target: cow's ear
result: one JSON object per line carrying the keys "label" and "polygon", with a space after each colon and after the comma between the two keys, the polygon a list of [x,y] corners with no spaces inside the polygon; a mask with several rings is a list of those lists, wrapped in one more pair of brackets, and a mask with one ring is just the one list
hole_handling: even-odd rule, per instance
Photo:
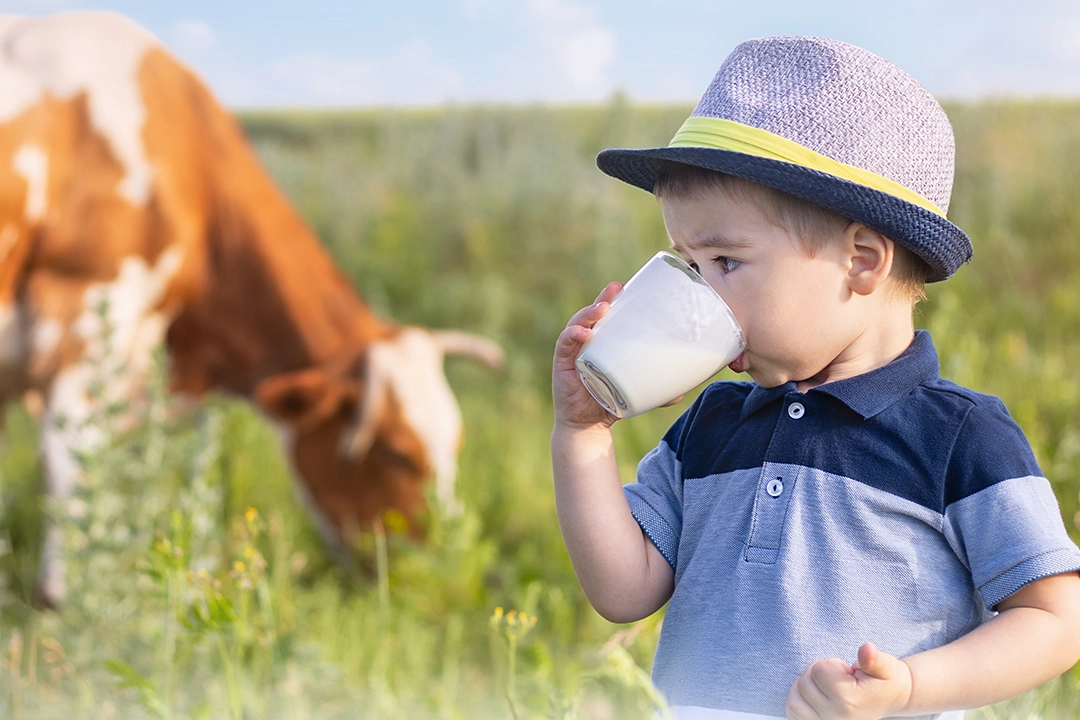
{"label": "cow's ear", "polygon": [[330,374],[319,368],[305,370],[273,376],[259,383],[255,390],[254,397],[259,406],[276,419],[303,429],[311,426],[338,412],[345,403],[354,408],[357,397],[356,383],[343,380]]}

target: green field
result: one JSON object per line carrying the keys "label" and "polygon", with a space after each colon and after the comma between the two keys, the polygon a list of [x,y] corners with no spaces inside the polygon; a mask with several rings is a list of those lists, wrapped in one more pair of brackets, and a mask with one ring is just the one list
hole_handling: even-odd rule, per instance
{"label": "green field", "polygon": [[[9,407],[0,470],[0,718],[650,718],[657,701],[646,676],[658,634],[659,617],[622,627],[601,620],[584,601],[558,533],[549,471],[550,359],[553,342],[568,317],[611,279],[624,279],[667,241],[654,199],[597,172],[592,159],[602,147],[664,145],[690,108],[630,106],[618,97],[604,107],[478,107],[326,113],[247,113],[241,119],[268,169],[376,311],[399,322],[473,330],[498,340],[508,352],[507,368],[496,373],[455,358],[446,368],[467,420],[458,492],[467,509],[461,518],[428,517],[429,542],[419,547],[393,533],[369,536],[358,549],[363,572],[346,578],[327,557],[295,497],[272,429],[240,401],[214,396],[195,414],[167,413],[159,386],[148,400],[147,425],[85,462],[87,479],[67,542],[72,564],[70,600],[60,613],[38,613],[28,608],[41,515],[34,427],[20,407]],[[972,235],[976,259],[945,284],[931,286],[916,323],[933,331],[945,377],[1003,398],[1026,433],[1057,494],[1073,538],[1080,536],[1080,268],[1080,104],[995,104],[947,106],[957,134],[957,175],[950,217]],[[1080,718],[1080,672],[1075,671],[1010,703],[969,713],[969,720]],[[617,424],[615,434],[625,479],[680,410],[672,407]],[[115,420],[105,406],[99,422]]]}

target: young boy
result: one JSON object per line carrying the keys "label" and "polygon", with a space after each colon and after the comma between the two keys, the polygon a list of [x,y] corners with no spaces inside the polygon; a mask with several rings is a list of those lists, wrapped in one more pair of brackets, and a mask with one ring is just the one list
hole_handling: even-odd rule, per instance
{"label": "young boy", "polygon": [[945,218],[953,179],[953,136],[946,115],[929,93],[900,69],[857,47],[819,38],[766,38],[736,47],[668,149],[603,151],[597,161],[603,172],[658,194],[673,248],[696,267],[731,307],[747,338],[747,351],[730,366],[755,382],[719,382],[708,387],[639,465],[637,482],[620,487],[610,431],[614,419],[596,404],[577,378],[573,360],[621,286],[614,282],[570,320],[557,342],[553,372],[555,418],[552,452],[558,514],[567,547],[586,596],[612,622],[634,622],[668,605],[654,664],[654,679],[681,719],[949,717],[1017,695],[1065,671],[1080,658],[1080,552],[1066,534],[1055,499],[1021,432],[998,400],[941,380],[930,336],[913,330],[912,311],[926,281],[944,280],[971,256],[967,235]]}

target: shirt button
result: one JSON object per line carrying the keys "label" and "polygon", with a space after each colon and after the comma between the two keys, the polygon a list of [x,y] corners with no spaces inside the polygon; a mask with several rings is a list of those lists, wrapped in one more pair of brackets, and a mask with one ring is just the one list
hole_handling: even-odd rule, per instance
{"label": "shirt button", "polygon": [[781,478],[776,478],[768,483],[766,490],[769,495],[774,498],[778,497],[782,494],[784,487]]}
{"label": "shirt button", "polygon": [[799,419],[805,415],[805,407],[801,403],[795,402],[789,405],[787,411],[789,416],[793,419]]}

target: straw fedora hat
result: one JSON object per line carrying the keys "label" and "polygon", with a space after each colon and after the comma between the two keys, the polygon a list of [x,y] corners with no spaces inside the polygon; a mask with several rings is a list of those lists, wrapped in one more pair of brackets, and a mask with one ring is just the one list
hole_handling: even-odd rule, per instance
{"label": "straw fedora hat", "polygon": [[656,179],[658,160],[674,161],[735,175],[805,199],[865,225],[910,249],[930,266],[929,282],[946,279],[972,257],[972,246],[966,234],[946,218],[953,179],[954,139],[949,119],[931,94],[903,70],[864,49],[839,41],[810,37],[772,37],[743,42],[728,56],[698,104],[666,149],[606,149],[597,156],[597,166],[605,173],[651,192]]}

